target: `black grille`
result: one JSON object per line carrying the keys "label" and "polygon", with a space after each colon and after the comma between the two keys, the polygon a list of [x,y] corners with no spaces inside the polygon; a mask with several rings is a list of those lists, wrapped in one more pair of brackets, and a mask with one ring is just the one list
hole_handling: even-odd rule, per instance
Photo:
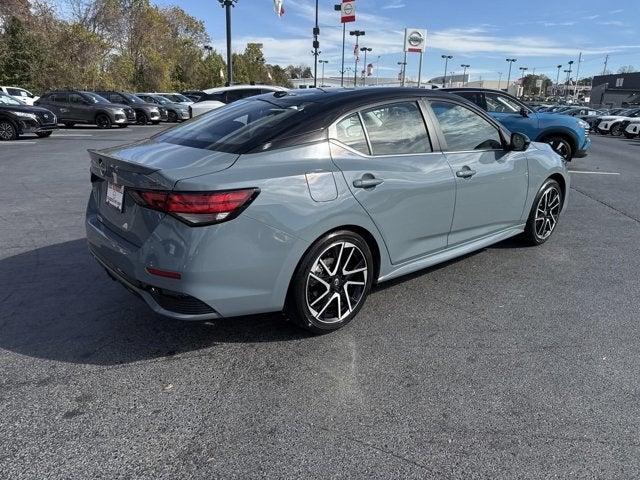
{"label": "black grille", "polygon": [[40,121],[41,124],[53,124],[54,122],[55,116],[53,113],[47,112],[37,112],[37,116]]}
{"label": "black grille", "polygon": [[213,309],[203,302],[191,296],[156,288],[151,288],[149,292],[160,306],[166,310],[177,313],[191,315],[195,315],[215,313]]}

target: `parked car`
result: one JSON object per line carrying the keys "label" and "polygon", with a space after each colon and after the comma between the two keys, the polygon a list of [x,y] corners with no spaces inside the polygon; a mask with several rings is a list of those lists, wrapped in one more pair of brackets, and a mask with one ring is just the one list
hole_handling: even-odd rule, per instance
{"label": "parked car", "polygon": [[66,127],[70,128],[79,123],[84,124],[94,124],[101,128],[110,128],[114,125],[123,128],[136,123],[136,116],[134,110],[126,105],[113,103],[102,97],[92,92],[76,90],[58,90],[45,93],[34,105],[43,106],[56,114],[59,123],[63,123]]}
{"label": "parked car", "polygon": [[166,93],[156,92],[157,94],[162,96],[166,98],[170,101],[176,103],[182,104],[186,106],[190,105],[194,102],[189,98],[179,93],[175,92],[170,92]]}
{"label": "parked car", "polygon": [[196,116],[234,102],[238,100],[266,93],[279,92],[284,92],[288,91],[286,88],[277,86],[263,85],[236,85],[228,87],[212,88],[203,92],[206,94],[191,106],[192,117]]}
{"label": "parked car", "polygon": [[225,107],[215,115],[205,115],[156,135],[147,141],[90,152],[92,188],[86,214],[86,230],[90,251],[111,277],[141,296],[156,313],[182,320],[200,320],[285,310],[293,321],[314,332],[332,331],[347,324],[361,309],[372,285],[432,266],[519,234],[533,246],[547,241],[555,229],[569,190],[569,176],[564,162],[547,144],[531,143],[523,133],[512,133],[481,109],[458,96],[435,90],[375,87],[356,90],[336,89],[260,95]]}
{"label": "parked car", "polygon": [[624,134],[626,138],[631,139],[640,136],[640,119],[636,118],[629,121],[623,122],[625,130],[624,129]]}
{"label": "parked car", "polygon": [[166,111],[167,117],[167,121],[173,123],[182,121],[190,118],[189,107],[183,104],[172,102],[163,96],[158,94],[150,93],[136,93],[135,95],[139,98],[148,103],[154,103]]}
{"label": "parked car", "polygon": [[640,108],[633,108],[624,110],[615,115],[609,115],[601,117],[596,127],[599,133],[603,135],[610,134],[613,136],[621,136],[625,131],[623,124],[625,121],[640,117]]}
{"label": "parked car", "polygon": [[11,86],[0,86],[0,92],[4,93],[15,98],[19,100],[23,103],[27,105],[33,106],[35,100],[39,98],[27,90],[19,87]]}
{"label": "parked car", "polygon": [[486,111],[511,131],[523,133],[533,140],[550,144],[555,151],[567,161],[586,156],[591,143],[589,136],[589,125],[582,120],[571,117],[544,112],[538,113],[533,111],[513,96],[498,90],[467,88],[448,88],[443,90],[456,94],[471,101]]}
{"label": "parked car", "polygon": [[17,139],[20,135],[28,133],[34,133],[41,138],[50,136],[53,131],[57,128],[57,120],[55,114],[47,109],[24,104],[12,96],[0,91],[0,140],[5,141]]}
{"label": "parked car", "polygon": [[127,92],[111,91],[96,91],[95,93],[108,100],[113,103],[127,105],[135,111],[137,123],[141,125],[146,125],[150,123],[154,125],[159,124],[161,120],[167,120],[167,109],[153,103],[148,103],[133,94]]}
{"label": "parked car", "polygon": [[206,95],[204,91],[198,90],[186,90],[181,92],[180,93],[188,98],[193,102],[197,102],[202,96]]}

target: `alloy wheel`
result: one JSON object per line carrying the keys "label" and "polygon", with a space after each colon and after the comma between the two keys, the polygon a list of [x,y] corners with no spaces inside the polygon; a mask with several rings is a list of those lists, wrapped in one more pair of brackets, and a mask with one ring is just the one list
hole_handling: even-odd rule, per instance
{"label": "alloy wheel", "polygon": [[566,160],[570,156],[571,150],[568,144],[562,139],[557,137],[552,139],[549,143],[554,151],[560,155],[560,156]]}
{"label": "alloy wheel", "polygon": [[314,262],[307,277],[306,286],[306,300],[308,309],[311,314],[318,322],[330,324],[342,321],[358,307],[363,298],[369,273],[369,267],[365,256],[358,246],[348,241],[338,241],[325,248]]}
{"label": "alloy wheel", "polygon": [[15,130],[12,124],[8,122],[1,122],[0,125],[0,139],[5,140],[14,140],[16,135]]}
{"label": "alloy wheel", "polygon": [[552,233],[557,223],[561,208],[561,194],[555,186],[551,185],[541,195],[536,208],[534,225],[535,233],[541,240],[547,239]]}

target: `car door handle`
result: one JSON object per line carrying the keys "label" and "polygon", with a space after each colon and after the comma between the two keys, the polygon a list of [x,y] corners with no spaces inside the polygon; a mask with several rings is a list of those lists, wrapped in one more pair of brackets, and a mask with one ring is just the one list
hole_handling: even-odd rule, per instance
{"label": "car door handle", "polygon": [[356,188],[372,188],[383,183],[383,180],[379,178],[375,178],[372,174],[365,174],[359,179],[353,180],[353,186]]}
{"label": "car door handle", "polygon": [[476,171],[469,168],[469,167],[465,166],[460,170],[456,172],[456,176],[460,178],[470,178],[476,174],[477,173]]}

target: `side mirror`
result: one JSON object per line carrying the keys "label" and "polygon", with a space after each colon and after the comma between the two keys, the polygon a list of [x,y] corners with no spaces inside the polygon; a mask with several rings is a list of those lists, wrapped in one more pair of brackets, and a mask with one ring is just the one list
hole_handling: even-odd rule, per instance
{"label": "side mirror", "polygon": [[510,149],[513,151],[526,151],[531,143],[530,139],[524,134],[516,132],[511,134],[510,145]]}
{"label": "side mirror", "polygon": [[525,107],[521,107],[520,111],[520,115],[526,118],[529,116],[527,109]]}

